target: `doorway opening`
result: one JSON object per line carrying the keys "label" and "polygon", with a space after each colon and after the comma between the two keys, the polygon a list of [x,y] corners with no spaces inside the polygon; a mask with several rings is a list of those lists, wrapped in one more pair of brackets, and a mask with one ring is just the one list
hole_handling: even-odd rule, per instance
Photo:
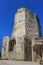
{"label": "doorway opening", "polygon": [[10,52],[13,51],[14,47],[15,47],[16,41],[17,40],[13,39],[9,41],[9,50]]}

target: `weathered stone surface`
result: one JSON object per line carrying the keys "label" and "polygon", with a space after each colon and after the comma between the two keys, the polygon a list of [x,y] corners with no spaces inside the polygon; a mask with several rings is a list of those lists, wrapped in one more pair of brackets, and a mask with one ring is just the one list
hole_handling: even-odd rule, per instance
{"label": "weathered stone surface", "polygon": [[[15,15],[15,21],[13,30],[12,35],[12,37],[7,37],[3,38],[4,40],[3,39],[4,43],[3,41],[2,55],[2,59],[10,59],[19,60],[32,61],[40,61],[38,60],[43,59],[43,49],[42,51],[43,47],[43,41],[42,37],[39,41],[39,39],[41,36],[41,29],[38,17],[36,15],[26,8],[20,8]],[[36,38],[38,39],[35,39]],[[41,39],[42,39],[42,40],[41,41]]]}
{"label": "weathered stone surface", "polygon": [[41,38],[34,38],[33,40],[32,38],[32,42],[33,50],[33,61],[37,61],[43,59],[43,39]]}
{"label": "weathered stone surface", "polygon": [[1,58],[6,59],[8,59],[8,53],[9,41],[9,37],[7,36],[6,35],[3,39],[2,49],[2,53]]}
{"label": "weathered stone surface", "polygon": [[22,9],[19,9],[15,15],[15,21],[13,31],[12,36],[15,36],[13,37],[18,36],[24,36],[22,35],[32,37],[34,37],[32,36],[37,37],[41,37],[41,29],[38,17],[33,13],[29,10],[25,8],[20,8]]}
{"label": "weathered stone surface", "polygon": [[0,60],[0,65],[40,65],[39,62],[34,62],[22,61],[18,61],[6,60],[2,60],[4,61]]}

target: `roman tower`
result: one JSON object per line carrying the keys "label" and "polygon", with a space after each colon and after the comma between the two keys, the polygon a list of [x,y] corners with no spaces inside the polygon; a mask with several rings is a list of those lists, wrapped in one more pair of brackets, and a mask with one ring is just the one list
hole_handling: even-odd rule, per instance
{"label": "roman tower", "polygon": [[[17,13],[15,15],[15,19],[13,31],[12,36],[13,37],[16,39],[16,47],[17,59],[23,60],[27,60],[25,59],[29,60],[32,60],[32,56],[31,47],[31,42],[30,38],[37,37],[41,37],[41,29],[38,17],[34,14],[30,11],[32,10],[28,10],[27,8],[23,7],[19,9],[18,9]],[[27,58],[28,58],[29,59],[27,59]]]}
{"label": "roman tower", "polygon": [[37,61],[39,59],[43,59],[43,39],[40,37],[42,36],[41,31],[40,22],[36,14],[32,13],[32,11],[24,7],[23,7],[19,9],[18,9],[15,15],[14,24],[12,35],[12,37],[9,37],[7,36],[3,38],[2,52],[2,59],[8,59],[21,60],[25,60],[28,61],[26,60],[31,61]]}

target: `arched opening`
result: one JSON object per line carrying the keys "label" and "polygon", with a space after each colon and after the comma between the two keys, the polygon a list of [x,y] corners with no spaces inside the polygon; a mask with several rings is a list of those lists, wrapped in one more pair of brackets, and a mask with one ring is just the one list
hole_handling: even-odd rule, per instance
{"label": "arched opening", "polygon": [[16,41],[17,40],[13,39],[9,41],[9,50],[10,52],[13,51],[14,47],[16,43]]}

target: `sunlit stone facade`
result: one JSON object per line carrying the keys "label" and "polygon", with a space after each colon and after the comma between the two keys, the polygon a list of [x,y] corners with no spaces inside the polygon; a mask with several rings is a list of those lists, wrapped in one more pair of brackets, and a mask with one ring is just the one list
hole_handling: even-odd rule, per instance
{"label": "sunlit stone facade", "polygon": [[[33,13],[32,12],[31,10],[27,9],[27,8],[23,7],[17,10],[16,14],[15,14],[14,27],[13,27],[12,37],[8,37],[9,38],[8,41],[6,41],[6,43],[5,42],[3,43],[4,44],[8,43],[8,45],[6,45],[6,49],[8,51],[7,56],[4,57],[4,54],[3,53],[5,52],[6,53],[6,51],[4,50],[4,47],[2,47],[2,57],[1,57],[2,59],[14,59],[15,60],[37,61],[43,59],[43,50],[42,50],[43,49],[43,39],[41,38],[42,37],[42,34],[41,34],[41,26],[40,26],[40,22],[37,16],[36,16],[36,14]],[[5,51],[3,52],[3,50]],[[10,41],[8,42],[8,41]],[[6,37],[7,38],[7,37]],[[4,40],[5,41],[5,40]],[[8,49],[7,49],[8,48]],[[5,58],[6,57],[6,58]]]}

